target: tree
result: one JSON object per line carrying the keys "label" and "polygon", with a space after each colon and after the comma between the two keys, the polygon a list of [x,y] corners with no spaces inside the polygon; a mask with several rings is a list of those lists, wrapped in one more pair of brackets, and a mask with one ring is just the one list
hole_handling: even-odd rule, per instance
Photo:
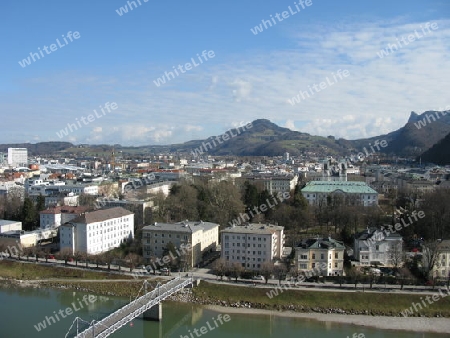
{"label": "tree", "polygon": [[271,262],[264,262],[261,266],[260,273],[265,279],[265,283],[267,284],[269,279],[270,279],[274,271],[274,264]]}
{"label": "tree", "polygon": [[37,227],[38,219],[37,212],[35,206],[33,202],[29,197],[25,197],[21,212],[22,215],[21,220],[23,224],[23,229],[26,230],[33,230]]}
{"label": "tree", "polygon": [[285,266],[282,264],[277,264],[279,265],[275,265],[274,270],[274,275],[278,280],[279,284],[281,284],[281,281],[285,279],[286,278],[287,270],[286,266]]}
{"label": "tree", "polygon": [[355,267],[351,267],[351,268],[347,270],[347,275],[352,279],[356,290],[357,284],[358,282],[361,274],[359,270]]}
{"label": "tree", "polygon": [[437,265],[439,256],[439,241],[426,241],[422,247],[422,254],[423,252],[422,261],[422,265],[424,272],[424,274],[427,278],[432,279],[435,277],[433,273],[434,270]]}
{"label": "tree", "polygon": [[64,248],[57,254],[57,258],[61,260],[64,260],[64,264],[67,265],[70,258],[71,259],[73,255],[72,253],[72,250],[68,248]]}
{"label": "tree", "polygon": [[73,256],[73,257],[75,261],[75,266],[78,266],[78,261],[82,260],[82,259],[84,255],[84,253],[79,251],[75,251],[74,255]]}
{"label": "tree", "polygon": [[405,255],[403,249],[403,243],[400,239],[390,246],[387,253],[389,261],[390,261],[393,267],[395,272],[397,271],[404,261],[404,257]]}
{"label": "tree", "polygon": [[141,256],[138,255],[134,253],[129,253],[126,257],[126,259],[129,264],[129,271],[132,272],[135,267],[141,262]]}
{"label": "tree", "polygon": [[228,266],[228,269],[230,277],[235,278],[235,282],[237,282],[238,279],[241,275],[244,270],[244,269],[241,263],[235,262]]}
{"label": "tree", "polygon": [[224,275],[226,271],[226,261],[223,259],[217,259],[213,264],[212,266],[214,274],[216,274],[216,276],[220,277],[220,280],[222,280]]}
{"label": "tree", "polygon": [[107,251],[102,254],[102,260],[107,264],[108,270],[108,271],[111,270],[111,266],[112,262],[113,261],[115,257],[114,258],[114,253],[111,251]]}

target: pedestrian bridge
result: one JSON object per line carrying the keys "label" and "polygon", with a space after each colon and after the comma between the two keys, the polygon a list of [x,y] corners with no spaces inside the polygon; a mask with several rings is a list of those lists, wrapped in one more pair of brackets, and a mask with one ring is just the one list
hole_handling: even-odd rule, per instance
{"label": "pedestrian bridge", "polygon": [[[99,321],[86,322],[77,316],[65,337],[82,338],[93,337],[100,338],[107,337],[143,313],[145,318],[159,320],[161,315],[161,310],[160,303],[165,299],[187,286],[194,283],[193,277],[178,277],[165,284],[158,284],[156,288],[151,292],[145,292],[143,296],[138,297],[133,301]],[[85,328],[87,323],[90,326],[79,332],[80,324]],[[147,282],[145,281],[143,286],[146,290]]]}

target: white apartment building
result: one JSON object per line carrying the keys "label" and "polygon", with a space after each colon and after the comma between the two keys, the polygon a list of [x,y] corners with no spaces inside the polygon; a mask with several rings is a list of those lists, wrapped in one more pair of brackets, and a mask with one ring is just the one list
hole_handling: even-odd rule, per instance
{"label": "white apartment building", "polygon": [[268,191],[270,194],[274,194],[288,192],[294,190],[298,182],[298,176],[296,175],[292,177],[278,176],[272,176],[265,178],[262,179],[264,185],[264,189]]}
{"label": "white apartment building", "polygon": [[67,194],[72,193],[75,195],[85,194],[94,196],[98,196],[98,185],[94,184],[65,184],[65,182],[59,182],[57,181],[50,184],[46,184],[46,181],[42,184],[28,186],[28,194],[31,196],[37,196],[41,195],[44,196],[57,195],[62,193]]}
{"label": "white apartment building", "polygon": [[318,238],[314,239],[307,239],[303,241],[295,248],[295,252],[298,271],[303,272],[314,270],[314,275],[333,276],[342,276],[344,273],[344,254],[345,248],[344,244],[331,238]]}
{"label": "white apartment building", "polygon": [[24,167],[28,166],[28,153],[27,148],[8,148],[8,165],[12,166],[13,167]]}
{"label": "white apartment building", "polygon": [[[436,255],[433,269],[431,271],[432,277],[443,279],[448,279],[450,276],[450,240],[442,240],[437,246],[435,254]],[[428,264],[430,260],[427,256],[429,251],[425,246],[423,252],[424,257],[422,261],[423,261],[426,268],[428,268]]]}
{"label": "white apartment building", "polygon": [[256,224],[252,223],[244,226],[236,226],[227,228],[221,231],[221,258],[227,262],[232,263],[240,263],[245,268],[249,270],[259,270],[264,262],[271,262],[282,257],[285,238],[284,231],[284,227],[268,224]]}
{"label": "white apartment building", "polygon": [[142,237],[143,245],[143,256],[147,264],[150,263],[151,259],[155,258],[162,258],[166,249],[168,244],[172,243],[177,250],[189,244],[192,248],[189,259],[192,268],[202,261],[202,255],[205,253],[215,251],[219,240],[219,224],[200,221],[197,222],[187,221],[175,223],[157,223],[146,226],[142,229],[143,233]]}
{"label": "white apartment building", "polygon": [[328,197],[342,198],[345,204],[355,204],[363,206],[371,206],[378,205],[378,193],[364,182],[350,181],[352,182],[342,181],[312,181],[307,183],[305,187],[301,190],[302,194],[308,201],[310,205],[323,203],[327,204]]}
{"label": "white apartment building", "polygon": [[354,258],[359,261],[361,266],[379,265],[391,267],[395,265],[397,259],[397,266],[401,256],[400,252],[402,251],[403,241],[402,237],[397,233],[389,233],[386,237],[386,233],[376,228],[371,228],[355,235],[354,246]]}
{"label": "white apartment building", "polygon": [[88,207],[80,206],[58,206],[50,208],[40,211],[40,228],[42,229],[54,227],[59,227],[60,225],[70,221],[80,216],[88,210]]}
{"label": "white apartment building", "polygon": [[72,253],[81,252],[91,254],[97,254],[108,251],[117,247],[122,243],[126,241],[134,238],[134,217],[133,213],[120,207],[103,209],[85,213],[78,217],[60,226],[60,250],[69,249]]}

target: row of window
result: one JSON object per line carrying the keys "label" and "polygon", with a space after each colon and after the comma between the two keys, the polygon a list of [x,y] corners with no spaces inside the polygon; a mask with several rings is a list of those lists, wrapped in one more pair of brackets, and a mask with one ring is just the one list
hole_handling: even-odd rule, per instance
{"label": "row of window", "polygon": [[[257,255],[265,255],[265,252],[259,251],[253,251],[251,254],[251,251],[248,251],[247,254],[250,255],[250,254]],[[237,250],[236,253],[239,254],[241,253],[241,250]],[[225,251],[225,255],[229,255],[229,251]],[[245,250],[242,250],[242,254],[245,254]],[[232,253],[235,253],[235,250],[232,250]]]}
{"label": "row of window", "polygon": [[[253,245],[254,249],[255,247],[262,248],[266,248],[266,244],[259,244],[256,246],[255,242]],[[241,243],[232,243],[232,247],[241,247]],[[225,248],[229,248],[230,247],[228,242],[226,243],[225,244]],[[248,249],[249,247],[250,249],[251,245],[249,242],[247,245]],[[242,243],[242,247],[245,248],[245,243]]]}
{"label": "row of window", "polygon": [[[267,241],[267,239],[266,237],[260,238],[262,237],[253,237],[253,241]],[[241,239],[241,236],[234,236],[234,235],[230,237],[232,238],[230,239],[234,240],[236,239],[239,240]],[[229,240],[230,238],[229,238],[230,236],[229,235],[225,235],[225,240]],[[249,236],[247,236],[247,240],[251,240],[251,237]],[[242,236],[243,241],[244,240],[246,239],[246,236]]]}
{"label": "row of window", "polygon": [[[308,259],[308,255],[306,254],[301,254],[300,257],[300,259]],[[320,259],[325,259],[325,254],[323,253],[320,254]],[[314,253],[312,253],[312,255],[311,259],[316,259],[316,254]],[[339,259],[339,255],[336,251],[335,255],[335,259]],[[331,253],[329,256],[329,259],[331,259]]]}

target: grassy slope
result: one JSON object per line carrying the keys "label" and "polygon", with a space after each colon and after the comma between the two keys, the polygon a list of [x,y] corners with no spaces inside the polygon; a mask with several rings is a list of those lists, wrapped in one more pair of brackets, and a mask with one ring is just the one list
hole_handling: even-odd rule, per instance
{"label": "grassy slope", "polygon": [[[364,292],[331,292],[288,290],[271,299],[267,295],[268,289],[213,284],[205,282],[201,282],[198,288],[194,289],[195,296],[204,301],[216,301],[221,300],[229,303],[244,302],[249,302],[261,308],[274,309],[287,309],[290,305],[294,305],[298,310],[307,312],[316,310],[335,309],[339,309],[349,312],[364,313],[367,309],[369,314],[397,316],[403,311],[411,306],[413,302],[420,303],[425,296],[402,294],[391,294]],[[450,317],[450,297],[443,298],[439,297],[439,300],[420,311],[419,314],[423,316],[433,317],[437,315],[446,317]]]}

